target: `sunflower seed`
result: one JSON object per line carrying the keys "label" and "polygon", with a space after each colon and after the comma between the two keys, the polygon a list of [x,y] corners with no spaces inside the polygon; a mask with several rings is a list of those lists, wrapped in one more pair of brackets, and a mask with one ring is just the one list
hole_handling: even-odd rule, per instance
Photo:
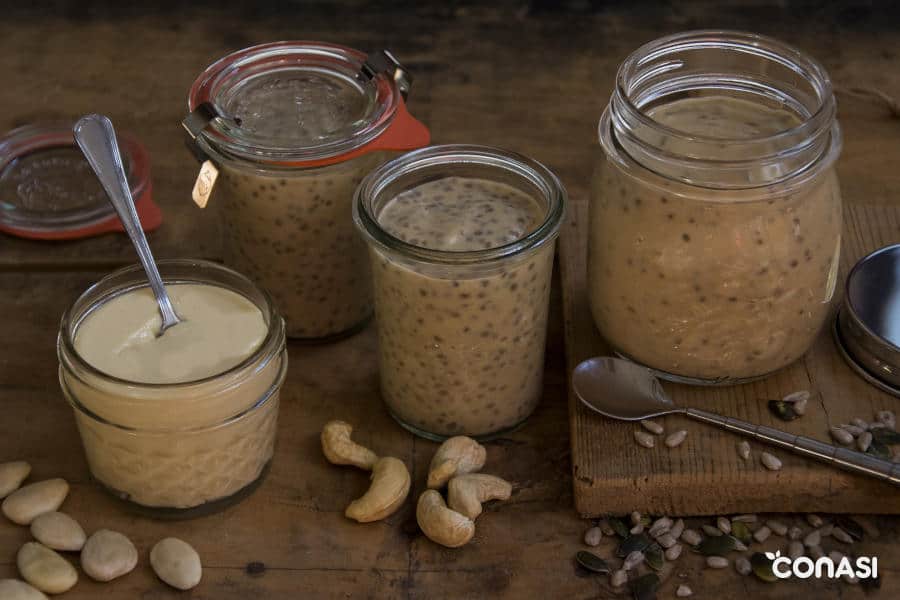
{"label": "sunflower seed", "polygon": [[761,452],[761,463],[768,469],[774,471],[780,470],[782,467],[782,463],[780,459],[771,454],[767,452]]}
{"label": "sunflower seed", "polygon": [[788,530],[787,526],[780,522],[775,520],[769,520],[765,523],[774,534],[781,536],[785,536]]}
{"label": "sunflower seed", "polygon": [[623,562],[622,568],[626,571],[632,570],[643,562],[644,562],[645,556],[643,552],[636,550],[629,553],[625,558]]}
{"label": "sunflower seed", "polygon": [[684,531],[685,525],[683,519],[677,519],[672,526],[668,533],[669,533],[678,540]]}
{"label": "sunflower seed", "polygon": [[868,422],[858,417],[851,418],[851,424],[857,426],[864,430],[867,430],[869,426]]}
{"label": "sunflower seed", "polygon": [[709,568],[718,569],[724,568],[728,567],[729,563],[728,559],[724,557],[718,556],[708,556],[706,559],[706,563]]}
{"label": "sunflower seed", "polygon": [[873,440],[873,434],[869,431],[864,431],[857,439],[857,445],[858,449],[862,452],[866,452],[871,444]]}
{"label": "sunflower seed", "polygon": [[746,441],[742,441],[737,444],[737,450],[740,457],[744,460],[749,460],[751,451],[750,444]]}
{"label": "sunflower seed", "polygon": [[616,535],[615,529],[611,525],[606,519],[600,521],[599,525],[598,525],[601,530],[602,534],[606,536],[611,536]]}
{"label": "sunflower seed", "polygon": [[762,526],[753,533],[753,537],[757,542],[762,543],[770,537],[771,533],[771,529],[767,526]]}
{"label": "sunflower seed", "polygon": [[609,574],[610,569],[606,561],[592,552],[584,551],[579,551],[576,555],[576,560],[581,566],[590,571],[602,574]]}
{"label": "sunflower seed", "polygon": [[769,559],[765,554],[757,552],[752,555],[750,560],[753,572],[760,580],[767,582],[775,582],[777,579],[772,569],[773,560]]}
{"label": "sunflower seed", "polygon": [[797,526],[793,526],[788,529],[787,536],[789,540],[799,540],[803,533],[801,528]]}
{"label": "sunflower seed", "polygon": [[785,402],[781,400],[770,400],[767,404],[770,412],[780,420],[788,422],[799,418],[800,414],[795,411],[793,403]]}
{"label": "sunflower seed", "polygon": [[722,536],[723,532],[715,526],[705,524],[701,526],[704,533],[710,536],[715,537]]}
{"label": "sunflower seed", "polygon": [[808,555],[815,560],[824,557],[824,552],[820,545],[813,545],[811,546],[807,546]]}
{"label": "sunflower seed", "polygon": [[602,530],[598,527],[592,527],[585,532],[584,537],[584,543],[589,546],[594,547],[600,544],[603,534]]}
{"label": "sunflower seed", "polygon": [[757,522],[758,518],[756,514],[741,514],[743,515],[738,515],[732,518],[732,522],[736,522],[753,523]]}
{"label": "sunflower seed", "polygon": [[817,546],[821,543],[821,534],[819,530],[812,530],[803,540],[804,545],[809,548]]}
{"label": "sunflower seed", "polygon": [[851,434],[852,436],[856,437],[868,429],[853,425],[849,425],[845,424],[841,425],[841,429]]}
{"label": "sunflower seed", "polygon": [[744,544],[749,544],[752,539],[751,531],[746,523],[738,521],[732,521],[732,535]]}
{"label": "sunflower seed", "polygon": [[887,410],[884,410],[876,412],[876,417],[877,421],[884,424],[891,429],[896,429],[896,418],[895,414],[891,411]]}
{"label": "sunflower seed", "polygon": [[662,517],[653,522],[648,531],[649,535],[655,538],[667,532],[671,529],[673,523],[671,519],[667,517]]}
{"label": "sunflower seed", "polygon": [[802,543],[798,541],[791,541],[788,547],[788,555],[793,561],[800,557],[804,555],[804,547]]}
{"label": "sunflower seed", "polygon": [[752,567],[750,562],[745,556],[740,556],[735,559],[735,568],[738,573],[742,575],[749,575],[752,571]]}
{"label": "sunflower seed", "polygon": [[664,431],[663,426],[656,422],[648,419],[640,420],[640,423],[645,429],[653,434],[657,435],[661,435]]}
{"label": "sunflower seed", "polygon": [[666,437],[665,441],[665,445],[670,448],[675,448],[679,446],[683,443],[686,438],[687,434],[687,430],[680,430],[673,433]]}
{"label": "sunflower seed", "polygon": [[628,532],[632,535],[636,535],[640,534],[644,531],[644,527],[643,523],[639,523],[635,525]]}
{"label": "sunflower seed", "polygon": [[643,431],[636,430],[634,433],[634,437],[637,443],[641,446],[647,448],[654,448],[655,444],[654,437],[651,435]]}
{"label": "sunflower seed", "polygon": [[657,538],[657,543],[665,549],[671,548],[673,546],[677,543],[677,539],[669,533],[664,533]]}
{"label": "sunflower seed", "polygon": [[666,560],[670,561],[674,561],[678,559],[682,553],[683,547],[681,543],[677,543],[664,551],[664,555]]}
{"label": "sunflower seed", "polygon": [[676,597],[682,598],[683,597],[689,597],[693,595],[692,589],[688,586],[684,584],[680,584],[676,590]]}
{"label": "sunflower seed", "polygon": [[845,531],[839,527],[835,527],[832,532],[832,537],[840,542],[848,544],[852,544],[854,540],[852,536]]}
{"label": "sunflower seed", "polygon": [[832,427],[830,431],[833,438],[839,443],[845,445],[850,445],[853,441],[853,435],[848,431],[842,428],[836,427]]}
{"label": "sunflower seed", "polygon": [[627,571],[620,569],[613,572],[610,579],[610,584],[614,587],[620,587],[626,583],[628,579]]}
{"label": "sunflower seed", "polygon": [[730,520],[725,517],[718,517],[716,521],[716,525],[718,529],[722,532],[726,534],[730,534],[732,529]]}
{"label": "sunflower seed", "polygon": [[642,516],[640,512],[634,510],[629,517],[632,525],[636,525],[641,524],[642,520]]}
{"label": "sunflower seed", "polygon": [[817,528],[822,526],[824,522],[818,515],[810,513],[806,515],[806,519],[809,524],[813,527]]}
{"label": "sunflower seed", "polygon": [[681,533],[680,539],[689,545],[695,546],[701,542],[702,538],[698,532],[692,529],[686,529]]}

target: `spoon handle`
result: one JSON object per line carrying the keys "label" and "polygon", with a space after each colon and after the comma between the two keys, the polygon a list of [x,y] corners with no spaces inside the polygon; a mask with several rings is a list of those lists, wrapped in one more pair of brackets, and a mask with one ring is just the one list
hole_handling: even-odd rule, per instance
{"label": "spoon handle", "polygon": [[754,438],[760,441],[785,448],[793,452],[834,465],[849,471],[860,473],[885,480],[895,485],[900,485],[900,463],[895,463],[843,447],[832,445],[812,438],[792,434],[766,426],[754,424],[730,417],[726,417],[703,410],[689,408],[684,410],[684,414],[698,420],[718,425],[728,430]]}
{"label": "spoon handle", "polygon": [[76,124],[73,131],[76,142],[99,179],[134,246],[140,261],[148,277],[149,283],[158,303],[162,319],[161,333],[179,321],[166,291],[139,220],[129,185],[126,177],[113,126],[111,122],[105,115],[91,114],[80,119]]}

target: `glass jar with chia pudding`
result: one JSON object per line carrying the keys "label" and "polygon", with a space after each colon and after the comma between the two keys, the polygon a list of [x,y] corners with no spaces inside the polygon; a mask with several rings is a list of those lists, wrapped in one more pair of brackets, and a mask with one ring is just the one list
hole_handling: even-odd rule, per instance
{"label": "glass jar with chia pudding", "polygon": [[823,66],[790,46],[759,35],[723,31],[697,31],[665,37],[639,48],[621,64],[612,98],[599,123],[600,154],[594,175],[589,224],[588,283],[591,310],[597,326],[616,352],[652,368],[668,379],[693,383],[725,383],[759,378],[794,362],[807,351],[828,315],[836,283],[842,224],[840,192],[834,166],[841,149],[841,136],[831,84]]}
{"label": "glass jar with chia pudding", "polygon": [[567,199],[560,181],[540,163],[507,151],[479,146],[449,145],[420,149],[383,165],[367,177],[357,191],[353,209],[354,221],[368,243],[372,262],[382,395],[390,412],[407,430],[436,441],[459,434],[485,439],[516,428],[533,412],[541,396],[548,305],[555,244]]}
{"label": "glass jar with chia pudding", "polygon": [[387,51],[366,55],[350,48],[314,42],[279,42],[252,47],[226,56],[208,67],[193,84],[189,100],[190,114],[184,124],[205,167],[216,173],[211,204],[221,215],[225,263],[251,277],[271,294],[286,320],[289,338],[326,339],[351,333],[362,326],[372,313],[371,279],[364,245],[355,233],[350,216],[353,191],[368,172],[397,152],[427,145],[429,131],[409,114],[404,101],[412,79]]}

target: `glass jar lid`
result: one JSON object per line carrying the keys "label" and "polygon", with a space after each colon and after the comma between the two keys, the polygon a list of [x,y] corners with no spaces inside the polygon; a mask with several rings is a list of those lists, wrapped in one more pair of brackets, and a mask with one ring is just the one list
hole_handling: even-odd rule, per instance
{"label": "glass jar lid", "polygon": [[385,131],[403,103],[402,97],[408,90],[410,78],[387,52],[378,54],[391,60],[397,69],[372,67],[371,58],[361,52],[341,46],[314,42],[276,42],[252,47],[226,56],[209,66],[194,82],[189,96],[189,110],[195,115],[201,111],[199,127],[186,120],[185,125],[202,147],[204,143],[225,156],[253,161],[294,163],[325,160],[351,152],[371,142]]}
{"label": "glass jar lid", "polygon": [[[28,125],[12,130],[0,139],[0,231],[24,237],[42,239],[62,239],[83,237],[107,231],[122,230],[118,218],[95,174],[74,141],[71,123],[48,125]],[[153,229],[160,224],[161,214],[150,198],[149,162],[145,150],[133,137],[120,135],[122,159],[144,229]]]}

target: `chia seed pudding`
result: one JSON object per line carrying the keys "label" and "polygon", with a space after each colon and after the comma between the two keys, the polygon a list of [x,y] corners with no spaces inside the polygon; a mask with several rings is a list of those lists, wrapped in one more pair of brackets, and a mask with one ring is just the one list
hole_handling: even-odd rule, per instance
{"label": "chia seed pudding", "polygon": [[382,394],[390,412],[404,426],[416,433],[436,440],[455,435],[489,437],[518,426],[533,412],[541,396],[547,316],[557,223],[543,244],[493,260],[452,261],[454,257],[496,251],[527,239],[550,220],[559,219],[559,213],[519,187],[483,176],[455,175],[451,169],[449,176],[431,177],[386,198],[372,214],[377,227],[392,240],[452,262],[433,262],[374,243],[370,245],[374,285]]}
{"label": "chia seed pudding", "polygon": [[[833,168],[827,168],[798,189],[787,182],[742,190],[705,189],[644,172],[636,176],[609,159],[601,160],[593,183],[588,266],[590,303],[597,326],[617,351],[665,373],[708,380],[745,379],[767,374],[795,361],[806,352],[828,314],[836,282],[842,222],[840,192]],[[792,112],[723,95],[679,100],[650,109],[647,116],[676,131],[734,140],[771,135],[798,125],[801,120]],[[666,149],[676,155],[686,151],[676,136],[667,140]]]}

